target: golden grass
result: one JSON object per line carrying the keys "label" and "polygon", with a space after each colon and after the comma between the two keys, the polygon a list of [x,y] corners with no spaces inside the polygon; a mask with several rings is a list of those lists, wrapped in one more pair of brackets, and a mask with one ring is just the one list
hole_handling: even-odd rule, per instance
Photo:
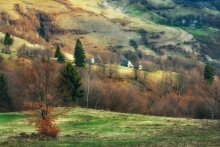
{"label": "golden grass", "polygon": [[[14,42],[12,46],[11,45],[11,49],[12,51],[16,51],[17,49],[23,45],[25,45],[32,48],[43,48],[43,46],[37,44],[33,44],[23,39],[13,36],[12,37],[14,40]],[[5,35],[4,33],[0,32],[0,40],[3,40]],[[0,41],[0,49],[4,48],[3,47],[3,45]]]}
{"label": "golden grass", "polygon": [[[72,46],[76,38],[82,38],[84,45],[86,50],[103,50],[108,48],[108,46],[122,46],[121,51],[127,50],[131,48],[129,44],[129,39],[138,38],[137,34],[133,33],[133,34],[125,32],[123,29],[138,29],[142,28],[150,32],[160,32],[164,31],[165,35],[159,39],[157,41],[159,45],[163,45],[169,43],[175,43],[178,41],[187,41],[192,39],[192,35],[190,35],[183,31],[178,29],[160,25],[158,25],[150,21],[143,21],[142,19],[128,16],[121,11],[115,9],[108,4],[104,2],[104,7],[100,7],[100,4],[102,4],[102,0],[69,0],[65,2],[57,0],[10,0],[6,2],[4,0],[0,0],[0,11],[4,11],[8,12],[11,18],[17,19],[20,17],[14,9],[14,4],[19,3],[22,7],[32,9],[40,10],[53,15],[55,20],[55,24],[59,26],[65,30],[82,30],[90,33],[86,34],[76,34],[72,33],[63,35],[57,35],[52,37],[57,39],[52,42],[59,40],[59,42],[67,45]],[[112,22],[112,19],[129,20],[129,23],[125,26],[119,26]],[[153,51],[141,45],[141,50],[148,55],[156,55]],[[93,27],[97,25],[97,28]]]}
{"label": "golden grass", "polygon": [[58,13],[67,12],[68,10],[65,6],[59,3],[54,0],[6,0],[0,0],[0,11],[3,12],[7,12],[12,19],[16,19],[20,18],[20,15],[14,10],[14,6],[15,4],[19,4],[23,9],[24,7],[26,11],[27,7],[29,9],[35,9],[50,13],[52,12],[54,13]]}

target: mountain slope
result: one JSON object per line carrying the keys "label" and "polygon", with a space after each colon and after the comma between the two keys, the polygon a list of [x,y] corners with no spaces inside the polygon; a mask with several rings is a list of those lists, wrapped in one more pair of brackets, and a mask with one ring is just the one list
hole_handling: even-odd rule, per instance
{"label": "mountain slope", "polygon": [[[182,30],[171,27],[156,24],[149,20],[143,20],[140,18],[130,16],[120,11],[116,10],[110,5],[104,1],[96,0],[89,2],[85,0],[79,1],[75,0],[63,1],[59,0],[37,1],[29,1],[17,0],[19,1],[10,0],[8,3],[1,1],[1,10],[2,20],[0,26],[0,30],[8,31],[15,35],[30,41],[34,41],[40,44],[50,46],[57,43],[62,45],[66,53],[72,53],[73,44],[76,38],[81,38],[89,55],[94,52],[100,53],[105,50],[115,51],[119,53],[119,54],[125,51],[130,50],[134,51],[133,47],[128,43],[133,39],[139,46],[139,48],[144,54],[149,55],[158,56],[159,49],[154,49],[169,44],[182,44],[182,50],[186,50],[192,52],[196,50],[190,45],[185,45],[182,43],[193,41],[193,36]],[[42,29],[40,24],[44,24],[44,36],[37,30]],[[51,19],[46,19],[45,22],[40,22],[43,20],[40,16]],[[167,53],[166,48],[162,51],[165,55]],[[142,33],[144,29],[144,34]],[[42,40],[43,38],[46,42]]]}
{"label": "mountain slope", "polygon": [[135,1],[129,0],[118,0],[120,1],[106,0],[110,3],[117,9],[121,9],[124,13],[147,20],[153,21],[157,23],[167,25],[173,27],[178,27],[184,30],[193,35],[196,40],[200,43],[201,47],[202,48],[198,48],[203,56],[208,56],[208,60],[213,58],[218,60],[220,59],[219,52],[220,54],[218,39],[219,41],[220,17],[219,4],[219,0],[195,0],[197,1],[191,0],[139,0]]}

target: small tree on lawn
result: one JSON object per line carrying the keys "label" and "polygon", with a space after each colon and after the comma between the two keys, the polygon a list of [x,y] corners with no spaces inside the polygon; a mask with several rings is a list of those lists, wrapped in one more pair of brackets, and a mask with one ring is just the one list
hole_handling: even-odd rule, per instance
{"label": "small tree on lawn", "polygon": [[212,84],[214,80],[214,70],[211,64],[209,63],[208,62],[205,66],[204,73],[204,78],[208,83]]}
{"label": "small tree on lawn", "polygon": [[5,37],[3,41],[4,46],[5,46],[3,50],[4,53],[10,53],[10,47],[13,43],[13,40],[8,32],[6,32]]}
{"label": "small tree on lawn", "polygon": [[0,74],[0,111],[11,110],[12,110],[12,101],[10,96],[9,96],[7,84],[5,80],[5,78],[3,74]]}
{"label": "small tree on lawn", "polygon": [[75,61],[76,66],[79,67],[84,67],[85,65],[85,59],[86,55],[85,57],[85,52],[82,45],[81,41],[78,39],[76,43],[74,55]]}
{"label": "small tree on lawn", "polygon": [[63,100],[65,102],[76,102],[81,98],[83,97],[83,92],[81,88],[81,78],[78,73],[76,69],[72,64],[73,63],[67,63],[63,69],[61,70],[59,78],[59,83],[58,85],[60,96]]}
{"label": "small tree on lawn", "polygon": [[59,45],[58,45],[56,49],[55,56],[56,59],[57,57],[57,61],[60,63],[64,63],[65,62],[65,58],[63,54],[61,52]]}

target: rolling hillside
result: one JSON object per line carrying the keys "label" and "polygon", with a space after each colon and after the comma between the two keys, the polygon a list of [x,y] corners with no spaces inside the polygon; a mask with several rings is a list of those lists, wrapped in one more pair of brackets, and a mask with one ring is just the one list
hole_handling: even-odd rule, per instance
{"label": "rolling hillside", "polygon": [[165,25],[173,27],[177,27],[182,29],[193,35],[194,37],[200,44],[199,52],[204,56],[207,56],[207,60],[217,59],[218,60],[220,59],[219,52],[219,44],[217,40],[219,40],[219,30],[220,28],[219,23],[220,17],[219,4],[220,4],[218,0],[176,0],[139,0],[135,1],[127,0],[121,0],[117,1],[111,0],[107,0],[115,9],[119,9],[125,13],[131,16],[140,18],[147,21],[151,20],[156,23]]}
{"label": "rolling hillside", "polygon": [[39,139],[34,135],[35,129],[33,125],[28,124],[28,116],[20,113],[0,113],[0,147],[11,146],[49,146],[71,146],[75,145],[80,146],[149,146],[213,146],[220,146],[220,139],[219,128],[217,128],[217,122],[218,121],[185,119],[179,118],[169,118],[153,116],[146,116],[130,114],[116,113],[105,111],[90,110],[90,109],[75,108],[68,111],[68,112],[58,118],[57,125],[60,126],[62,131],[57,140],[49,140]]}
{"label": "rolling hillside", "polygon": [[[27,40],[33,43],[38,43],[47,46],[52,46],[55,44],[61,44],[67,53],[71,53],[75,38],[81,38],[84,44],[88,55],[92,54],[95,52],[102,54],[102,51],[109,50],[120,54],[126,51],[130,50],[134,51],[134,49],[129,42],[134,40],[138,45],[138,49],[142,51],[146,55],[156,56],[169,53],[169,51],[165,46],[170,44],[175,45],[177,44],[182,47],[179,51],[196,52],[196,49],[192,47],[192,44],[185,44],[185,42],[195,42],[192,35],[189,34],[181,29],[157,24],[150,20],[144,20],[140,18],[131,16],[119,10],[115,10],[113,6],[105,1],[100,0],[88,1],[84,0],[80,1],[74,0],[70,0],[65,2],[58,0],[36,1],[10,0],[7,2],[1,1],[0,12],[1,10],[1,20],[0,29],[2,32],[9,31],[15,36],[17,36]],[[45,30],[42,33],[42,26]],[[44,18],[48,18],[45,21]]]}

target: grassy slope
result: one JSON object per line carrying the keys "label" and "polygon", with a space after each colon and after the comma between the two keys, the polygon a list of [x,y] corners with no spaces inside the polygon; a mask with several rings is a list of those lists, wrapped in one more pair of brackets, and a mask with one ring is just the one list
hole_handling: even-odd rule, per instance
{"label": "grassy slope", "polygon": [[[57,140],[46,141],[40,140],[22,139],[14,139],[10,136],[15,136],[22,132],[30,133],[34,131],[34,125],[28,125],[24,115],[17,113],[12,113],[0,114],[0,146],[50,146],[71,146],[75,145],[80,146],[152,146],[220,146],[220,129],[216,127],[216,121],[201,120],[183,119],[149,116],[136,115],[93,110],[87,109],[75,108],[63,116],[58,118],[57,124],[61,127],[62,132]],[[13,120],[11,119],[13,115]]]}
{"label": "grassy slope", "polygon": [[[202,16],[202,17],[210,15],[220,15],[220,11],[214,9],[208,8],[188,7],[184,7],[184,6],[180,4],[174,3],[174,0],[147,0],[150,5],[155,7],[153,8],[164,8],[166,9],[150,10],[146,9],[144,6],[136,3],[128,4],[128,1],[124,0],[119,0],[116,2],[111,0],[107,0],[113,4],[116,3],[115,6],[116,8],[118,3],[120,3],[125,9],[126,7],[125,12],[132,16],[140,17],[140,18],[153,20],[153,21],[157,22],[161,20],[162,20],[164,15],[169,18],[175,18],[175,17],[187,15]],[[218,38],[215,36],[211,41],[210,36],[213,36],[213,33],[217,32],[219,30],[212,28],[204,27],[195,29],[188,27],[189,28],[180,27],[180,28],[193,35],[196,40],[201,43],[205,43],[211,49],[207,49],[201,48],[201,52],[206,54],[215,59],[219,59],[219,54],[218,47],[219,45],[215,43],[217,42],[215,38]],[[175,6],[175,8],[170,9],[166,8],[168,6]],[[177,39],[176,42],[184,42],[180,39]],[[171,40],[172,42],[176,39],[172,38]],[[183,47],[187,50],[188,50],[188,47]],[[207,43],[206,39],[210,41]],[[183,39],[185,35],[182,35]],[[178,52],[177,55],[179,55]],[[168,53],[170,56],[169,52]]]}
{"label": "grassy slope", "polygon": [[213,35],[212,34],[217,32],[219,30],[214,28],[208,27],[204,27],[193,29],[195,28],[187,27],[182,27],[184,30],[192,34],[193,36],[198,37],[208,37],[209,35]]}
{"label": "grassy slope", "polygon": [[22,45],[26,45],[27,47],[36,48],[43,49],[44,47],[38,44],[33,44],[25,40],[18,37],[12,36],[13,40],[14,38],[14,42],[13,44],[10,48],[11,52],[11,54],[6,54],[2,53],[2,49],[4,48],[3,42],[2,41],[4,40],[5,34],[1,32],[0,33],[0,56],[1,54],[4,59],[4,61],[8,61],[9,58],[13,57],[17,57],[17,51]]}
{"label": "grassy slope", "polygon": [[[29,47],[36,48],[43,48],[43,46],[37,44],[33,44],[25,40],[18,37],[12,36],[12,37],[14,40],[12,47],[11,45],[11,50],[14,51],[15,51],[20,47],[23,45],[25,45]],[[5,33],[3,33],[0,31],[0,49],[2,49],[4,47],[2,42],[1,41],[3,41],[5,36]]]}
{"label": "grassy slope", "polygon": [[[159,32],[164,31],[165,33],[161,38],[157,40],[158,44],[163,44],[169,42],[175,43],[176,40],[187,41],[193,38],[192,36],[178,30],[174,28],[163,26],[157,25],[150,21],[146,20],[142,20],[136,17],[131,17],[121,12],[116,10],[107,4],[107,6],[102,8],[99,4],[103,1],[101,0],[95,0],[91,1],[85,0],[68,0],[69,4],[64,4],[57,0],[51,0],[41,1],[33,0],[29,1],[19,0],[10,0],[7,3],[2,0],[0,0],[0,11],[5,11],[9,13],[10,17],[16,19],[20,17],[14,10],[14,4],[18,3],[26,10],[35,9],[40,10],[53,15],[54,17],[54,23],[60,27],[65,30],[79,30],[88,32],[87,34],[79,35],[72,33],[61,35],[54,35],[50,42],[57,42],[62,43],[69,46],[69,52],[75,39],[81,37],[87,51],[92,50],[102,50],[108,48],[111,46],[123,46],[121,51],[131,49],[129,42],[130,39],[139,40],[140,36],[137,32],[133,31],[124,31],[127,30],[137,30],[142,28],[150,32]],[[122,21],[130,20],[127,26],[121,26],[117,23],[113,23],[111,19],[118,19]],[[140,48],[147,54],[154,54],[154,52],[148,48],[144,46]],[[155,17],[155,19],[158,19],[155,14],[150,14],[149,17]],[[133,10],[136,11],[136,9]]]}

